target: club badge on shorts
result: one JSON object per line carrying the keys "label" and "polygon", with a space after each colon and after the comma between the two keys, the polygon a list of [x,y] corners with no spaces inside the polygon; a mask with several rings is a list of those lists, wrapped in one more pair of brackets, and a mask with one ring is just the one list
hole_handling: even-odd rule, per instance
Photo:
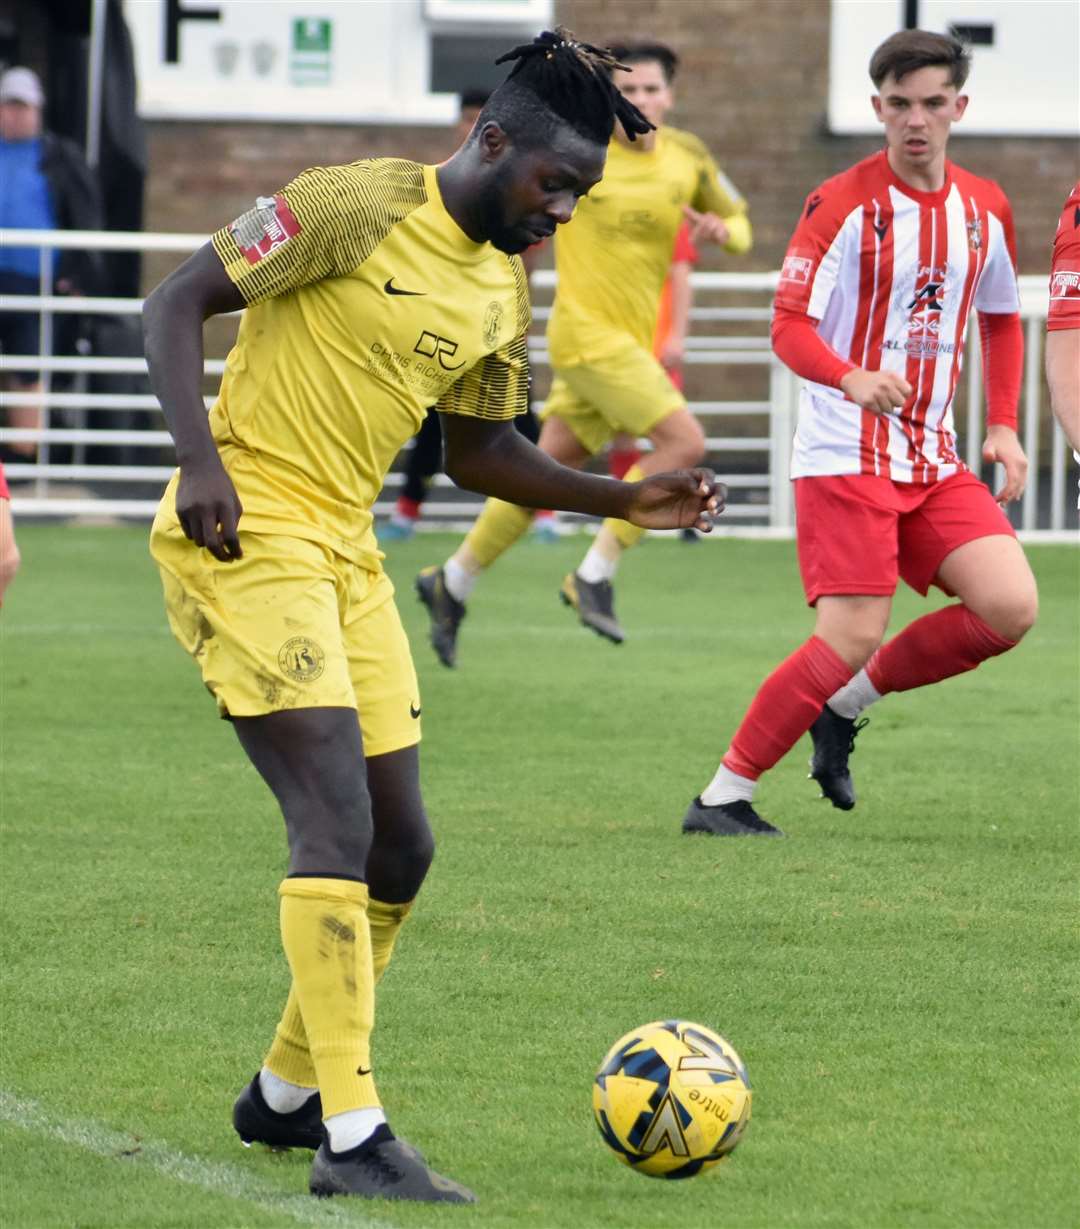
{"label": "club badge on shorts", "polygon": [[278,654],[278,662],[281,672],[290,679],[300,683],[306,683],[318,679],[324,671],[325,655],[321,647],[308,637],[301,636],[292,638],[283,645]]}

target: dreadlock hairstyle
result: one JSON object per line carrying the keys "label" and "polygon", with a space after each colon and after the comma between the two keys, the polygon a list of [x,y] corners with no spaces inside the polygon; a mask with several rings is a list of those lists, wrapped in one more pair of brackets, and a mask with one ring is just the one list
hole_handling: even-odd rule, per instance
{"label": "dreadlock hairstyle", "polygon": [[570,31],[558,26],[555,31],[544,31],[530,43],[517,46],[496,60],[496,64],[516,61],[507,79],[494,93],[478,119],[477,130],[488,120],[497,121],[515,143],[525,148],[548,142],[559,123],[565,123],[585,139],[607,146],[617,118],[631,141],[653,129],[653,125],[620,94],[613,81],[614,70],[627,70],[609,51],[576,40]]}

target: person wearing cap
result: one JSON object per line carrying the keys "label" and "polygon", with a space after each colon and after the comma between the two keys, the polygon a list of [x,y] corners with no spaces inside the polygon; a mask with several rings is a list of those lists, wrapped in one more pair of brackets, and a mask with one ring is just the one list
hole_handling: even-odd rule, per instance
{"label": "person wearing cap", "polygon": [[[101,229],[103,219],[100,189],[77,144],[43,128],[44,93],[38,76],[27,67],[14,67],[0,74],[0,229]],[[0,295],[35,295],[40,289],[40,248],[3,245],[0,249]],[[99,255],[82,251],[58,251],[52,265],[54,292],[67,294],[92,293],[99,279]],[[38,354],[40,347],[38,312],[0,312],[0,354]],[[35,429],[40,425],[41,409],[28,398],[28,403],[8,408],[6,426]],[[29,394],[41,391],[40,374],[37,370],[5,371],[6,387]],[[10,461],[33,460],[37,444],[22,441],[5,444],[1,452]]]}

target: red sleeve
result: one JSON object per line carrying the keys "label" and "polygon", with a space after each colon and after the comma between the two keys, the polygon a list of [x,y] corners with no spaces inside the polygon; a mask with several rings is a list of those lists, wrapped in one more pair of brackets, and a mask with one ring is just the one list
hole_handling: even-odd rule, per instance
{"label": "red sleeve", "polygon": [[1047,329],[1051,331],[1080,328],[1080,182],[1070,196],[1060,217],[1054,243],[1051,269]]}
{"label": "red sleeve", "polygon": [[987,405],[987,425],[1004,425],[1015,430],[1017,426],[1017,409],[1023,369],[1023,330],[1018,312],[1006,314],[980,312],[978,315]]}
{"label": "red sleeve", "polygon": [[699,253],[690,238],[690,229],[688,224],[684,222],[680,227],[676,237],[672,259],[672,263],[683,262],[697,265],[700,258]]}
{"label": "red sleeve", "polygon": [[820,319],[825,313],[824,307],[836,285],[842,239],[841,230],[853,199],[848,185],[833,180],[809,194],[782,263],[774,303],[779,307],[813,314]]}
{"label": "red sleeve", "polygon": [[842,357],[821,338],[816,329],[816,322],[801,311],[792,310],[776,305],[774,309],[771,332],[773,351],[795,373],[805,379],[839,389],[841,379],[850,371],[855,369],[855,365]]}

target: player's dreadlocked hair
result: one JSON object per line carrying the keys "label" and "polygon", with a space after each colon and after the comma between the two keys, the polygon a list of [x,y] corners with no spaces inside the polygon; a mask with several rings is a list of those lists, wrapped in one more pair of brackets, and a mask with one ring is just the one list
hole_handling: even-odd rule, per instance
{"label": "player's dreadlocked hair", "polygon": [[496,121],[517,144],[527,147],[547,142],[559,120],[590,141],[606,146],[618,118],[631,141],[654,128],[639,111],[618,92],[612,75],[615,70],[626,70],[609,51],[576,40],[567,29],[558,26],[554,32],[544,31],[530,43],[517,46],[496,60],[496,64],[516,61],[507,79],[494,93],[478,119],[478,131],[488,119]]}

